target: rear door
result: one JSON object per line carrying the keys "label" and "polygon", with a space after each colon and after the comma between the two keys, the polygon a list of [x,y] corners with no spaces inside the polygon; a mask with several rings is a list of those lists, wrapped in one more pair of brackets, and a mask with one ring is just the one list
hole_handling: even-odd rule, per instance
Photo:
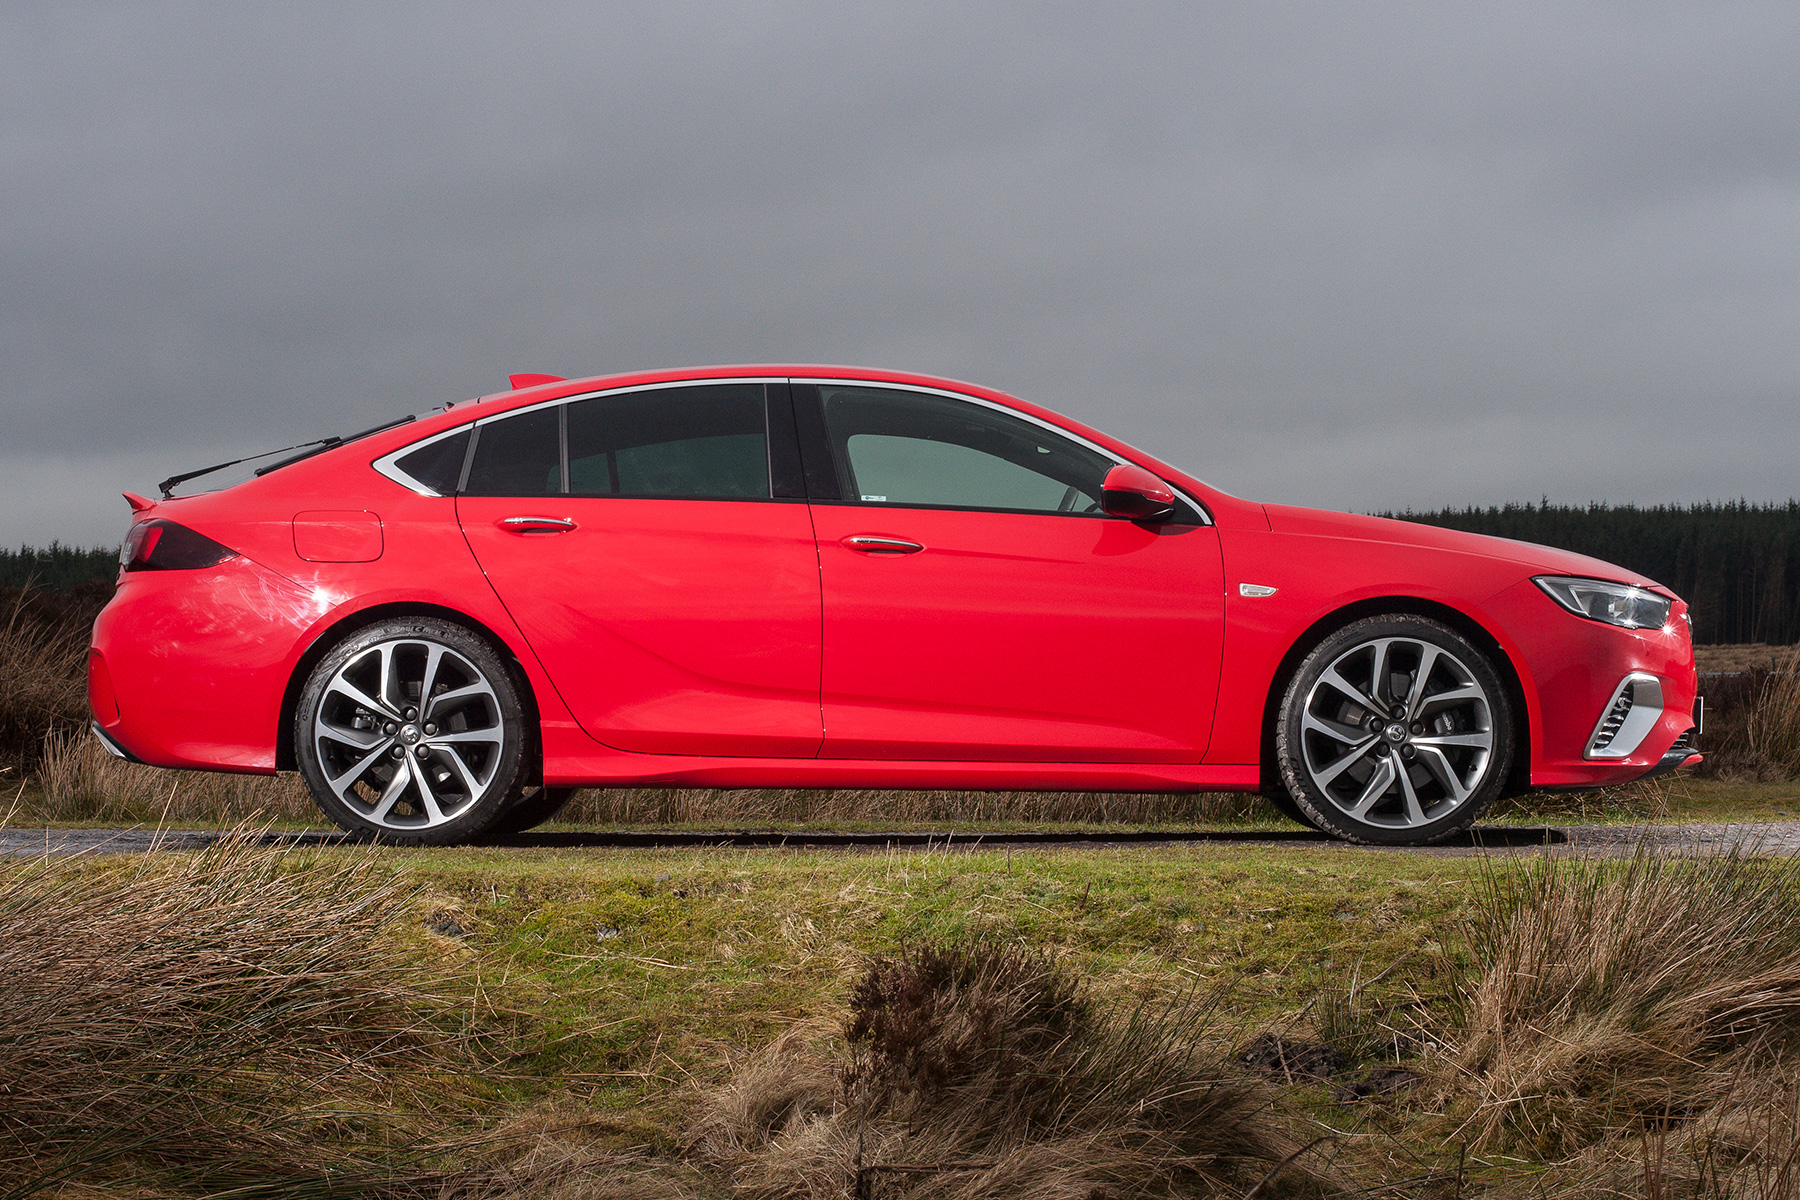
{"label": "rear door", "polygon": [[[784,384],[734,380],[641,388],[551,404],[480,423],[458,506],[459,521],[479,562],[577,720],[597,740],[620,749],[650,753],[751,756],[813,756],[820,746],[821,599],[814,537],[799,478]],[[781,421],[772,458],[767,414],[771,400]]]}
{"label": "rear door", "polygon": [[[794,397],[813,495],[823,584],[825,757],[964,760],[1197,762],[1207,747],[1217,689],[1223,637],[1223,572],[1217,532],[1186,499],[1175,520],[1152,527],[1099,513],[1100,482],[1118,458],[1022,414],[952,393],[853,383],[795,383]],[[822,460],[833,468],[824,478],[814,468]]]}

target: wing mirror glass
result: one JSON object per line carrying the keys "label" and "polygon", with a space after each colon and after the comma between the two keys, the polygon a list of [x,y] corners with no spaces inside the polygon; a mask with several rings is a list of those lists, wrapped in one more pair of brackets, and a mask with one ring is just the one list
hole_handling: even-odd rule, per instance
{"label": "wing mirror glass", "polygon": [[1105,513],[1147,523],[1166,521],[1175,512],[1175,494],[1168,484],[1147,470],[1132,464],[1119,464],[1110,469],[1104,479],[1100,506]]}

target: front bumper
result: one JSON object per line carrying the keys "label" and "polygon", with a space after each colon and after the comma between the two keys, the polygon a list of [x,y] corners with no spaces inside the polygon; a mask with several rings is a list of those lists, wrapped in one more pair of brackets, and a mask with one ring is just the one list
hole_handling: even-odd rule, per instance
{"label": "front bumper", "polygon": [[[1528,580],[1496,596],[1485,608],[1495,627],[1510,633],[1513,644],[1507,647],[1518,670],[1530,721],[1530,783],[1532,787],[1577,789],[1612,785],[1674,770],[1698,758],[1692,741],[1699,684],[1684,603],[1676,601],[1662,629],[1627,629],[1575,616],[1559,606]],[[1622,695],[1631,695],[1633,713],[1616,713]],[[1671,764],[1664,762],[1679,750],[1681,756]]]}

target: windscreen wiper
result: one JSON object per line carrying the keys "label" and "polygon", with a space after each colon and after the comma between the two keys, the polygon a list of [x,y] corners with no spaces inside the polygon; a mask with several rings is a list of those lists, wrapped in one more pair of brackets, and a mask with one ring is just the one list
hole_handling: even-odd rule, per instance
{"label": "windscreen wiper", "polygon": [[173,488],[184,482],[210,474],[241,463],[300,449],[301,453],[257,469],[254,474],[259,477],[273,471],[336,447],[415,420],[415,416],[410,414],[347,436],[334,436],[248,456],[170,477],[158,485],[163,499],[170,499]]}

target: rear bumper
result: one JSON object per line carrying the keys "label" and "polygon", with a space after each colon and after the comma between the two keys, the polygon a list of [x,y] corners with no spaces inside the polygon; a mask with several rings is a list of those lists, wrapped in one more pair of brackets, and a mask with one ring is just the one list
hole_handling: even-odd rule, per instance
{"label": "rear bumper", "polygon": [[144,765],[143,761],[120,744],[102,727],[99,720],[91,721],[92,731],[107,751],[114,756],[128,762]]}

